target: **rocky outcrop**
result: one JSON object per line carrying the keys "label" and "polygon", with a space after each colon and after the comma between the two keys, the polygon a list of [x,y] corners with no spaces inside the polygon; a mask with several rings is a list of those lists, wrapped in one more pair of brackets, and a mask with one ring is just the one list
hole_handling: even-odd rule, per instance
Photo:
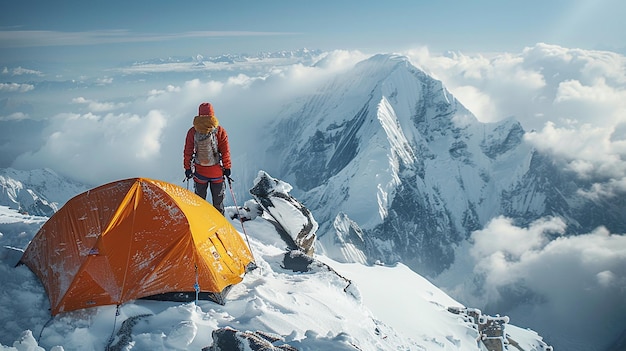
{"label": "rocky outcrop", "polygon": [[[479,309],[469,308],[449,307],[448,311],[459,316],[473,329],[477,332],[477,345],[481,350],[485,349],[489,351],[496,351],[515,350],[524,351],[515,340],[512,339],[506,332],[506,326],[509,322],[509,317],[493,316],[484,315]],[[547,351],[553,351],[552,347],[540,341],[538,350]]]}
{"label": "rocky outcrop", "polygon": [[212,334],[213,342],[211,346],[201,349],[204,351],[288,351],[297,351],[297,349],[289,345],[284,343],[284,339],[279,335],[267,333],[259,331],[241,331],[228,327],[215,329]]}
{"label": "rocky outcrop", "polygon": [[314,246],[318,224],[309,210],[289,193],[292,188],[290,184],[274,178],[264,171],[259,171],[253,187],[250,191],[254,198],[262,208],[264,214],[268,214],[264,218],[268,220],[274,224],[281,235],[291,249],[298,249],[307,254],[312,256],[314,251]]}

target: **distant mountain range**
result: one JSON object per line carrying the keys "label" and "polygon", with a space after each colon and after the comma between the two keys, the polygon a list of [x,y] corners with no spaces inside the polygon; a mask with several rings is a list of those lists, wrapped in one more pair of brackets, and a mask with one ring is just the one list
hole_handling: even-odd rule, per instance
{"label": "distant mountain range", "polygon": [[318,56],[324,52],[320,50],[298,49],[300,50],[264,52],[260,52],[255,54],[225,54],[214,56],[204,56],[200,54],[193,56],[175,56],[164,58],[157,58],[148,60],[136,61],[130,64],[136,66],[140,65],[155,64],[178,63],[195,63],[202,64],[203,62],[220,63],[228,63],[245,62],[251,60],[258,60],[275,58],[284,59],[290,58],[303,59],[311,59]]}
{"label": "distant mountain range", "polygon": [[61,176],[49,169],[40,169],[28,171],[17,170],[10,168],[0,168],[0,205],[5,206],[25,214],[50,217],[55,212],[72,197],[87,190],[87,186],[69,179]]}

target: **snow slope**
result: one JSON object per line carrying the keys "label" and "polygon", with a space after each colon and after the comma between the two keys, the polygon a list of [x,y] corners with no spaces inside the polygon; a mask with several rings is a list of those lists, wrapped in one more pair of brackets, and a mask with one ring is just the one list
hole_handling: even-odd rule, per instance
{"label": "snow slope", "polygon": [[[45,292],[35,276],[24,266],[13,267],[18,258],[16,251],[4,248],[0,255],[0,322],[0,350],[101,350],[105,348],[123,350],[200,350],[214,343],[213,330],[228,327],[243,331],[268,333],[276,337],[275,345],[288,345],[300,350],[482,350],[475,324],[463,314],[448,312],[449,307],[464,308],[428,281],[401,264],[391,267],[340,263],[318,254],[307,272],[297,272],[284,268],[285,244],[273,225],[261,215],[244,223],[233,221],[235,228],[244,229],[259,268],[245,275],[243,282],[232,289],[224,306],[206,301],[183,303],[136,300],[120,306],[117,317],[115,305],[63,313],[50,320],[49,306]],[[506,324],[506,333],[526,350],[544,350],[548,347],[535,332]],[[35,233],[36,226],[30,226],[20,234],[5,226],[0,241],[3,247],[8,243],[23,248]],[[44,217],[33,218],[2,206],[0,220],[4,225],[43,224]],[[287,227],[291,225],[288,221],[282,225]]]}

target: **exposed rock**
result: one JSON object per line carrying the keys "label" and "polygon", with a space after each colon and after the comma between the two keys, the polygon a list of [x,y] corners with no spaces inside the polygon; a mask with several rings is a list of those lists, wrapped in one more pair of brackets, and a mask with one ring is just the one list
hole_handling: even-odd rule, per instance
{"label": "exposed rock", "polygon": [[[506,316],[502,317],[498,315],[494,317],[482,314],[479,309],[471,308],[449,307],[448,311],[458,315],[477,332],[477,343],[479,343],[479,348],[491,351],[517,350],[524,351],[515,340],[514,340],[507,334],[505,329],[510,319]],[[552,347],[542,342],[538,345],[542,351],[553,351]]]}
{"label": "exposed rock", "polygon": [[297,351],[297,349],[287,344],[284,344],[284,339],[276,334],[265,333],[260,331],[253,332],[249,331],[241,331],[228,327],[214,330],[212,334],[213,342],[211,346],[201,349],[204,351],[287,351]]}
{"label": "exposed rock", "polygon": [[126,319],[122,324],[115,336],[112,335],[106,348],[107,351],[117,351],[126,350],[132,341],[132,330],[135,325],[142,319],[151,316],[151,314],[140,314],[142,315],[133,316]]}
{"label": "exposed rock", "polygon": [[274,178],[264,171],[259,171],[253,187],[250,192],[261,207],[263,211],[282,233],[287,234],[284,238],[290,247],[295,247],[309,255],[313,255],[316,235],[318,224],[313,217],[310,211],[305,206],[288,193],[292,188],[290,184]]}
{"label": "exposed rock", "polygon": [[315,260],[311,257],[298,250],[291,250],[285,253],[283,261],[283,268],[291,270],[295,272],[309,272],[309,267]]}

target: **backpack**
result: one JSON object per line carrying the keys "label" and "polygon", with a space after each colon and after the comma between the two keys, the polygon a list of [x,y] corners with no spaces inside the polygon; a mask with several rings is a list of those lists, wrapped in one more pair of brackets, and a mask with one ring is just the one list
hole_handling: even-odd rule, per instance
{"label": "backpack", "polygon": [[194,138],[194,147],[195,151],[194,160],[195,163],[203,166],[212,166],[220,163],[220,158],[218,148],[217,132],[218,128],[216,127],[211,130],[210,132],[205,134],[195,131]]}

